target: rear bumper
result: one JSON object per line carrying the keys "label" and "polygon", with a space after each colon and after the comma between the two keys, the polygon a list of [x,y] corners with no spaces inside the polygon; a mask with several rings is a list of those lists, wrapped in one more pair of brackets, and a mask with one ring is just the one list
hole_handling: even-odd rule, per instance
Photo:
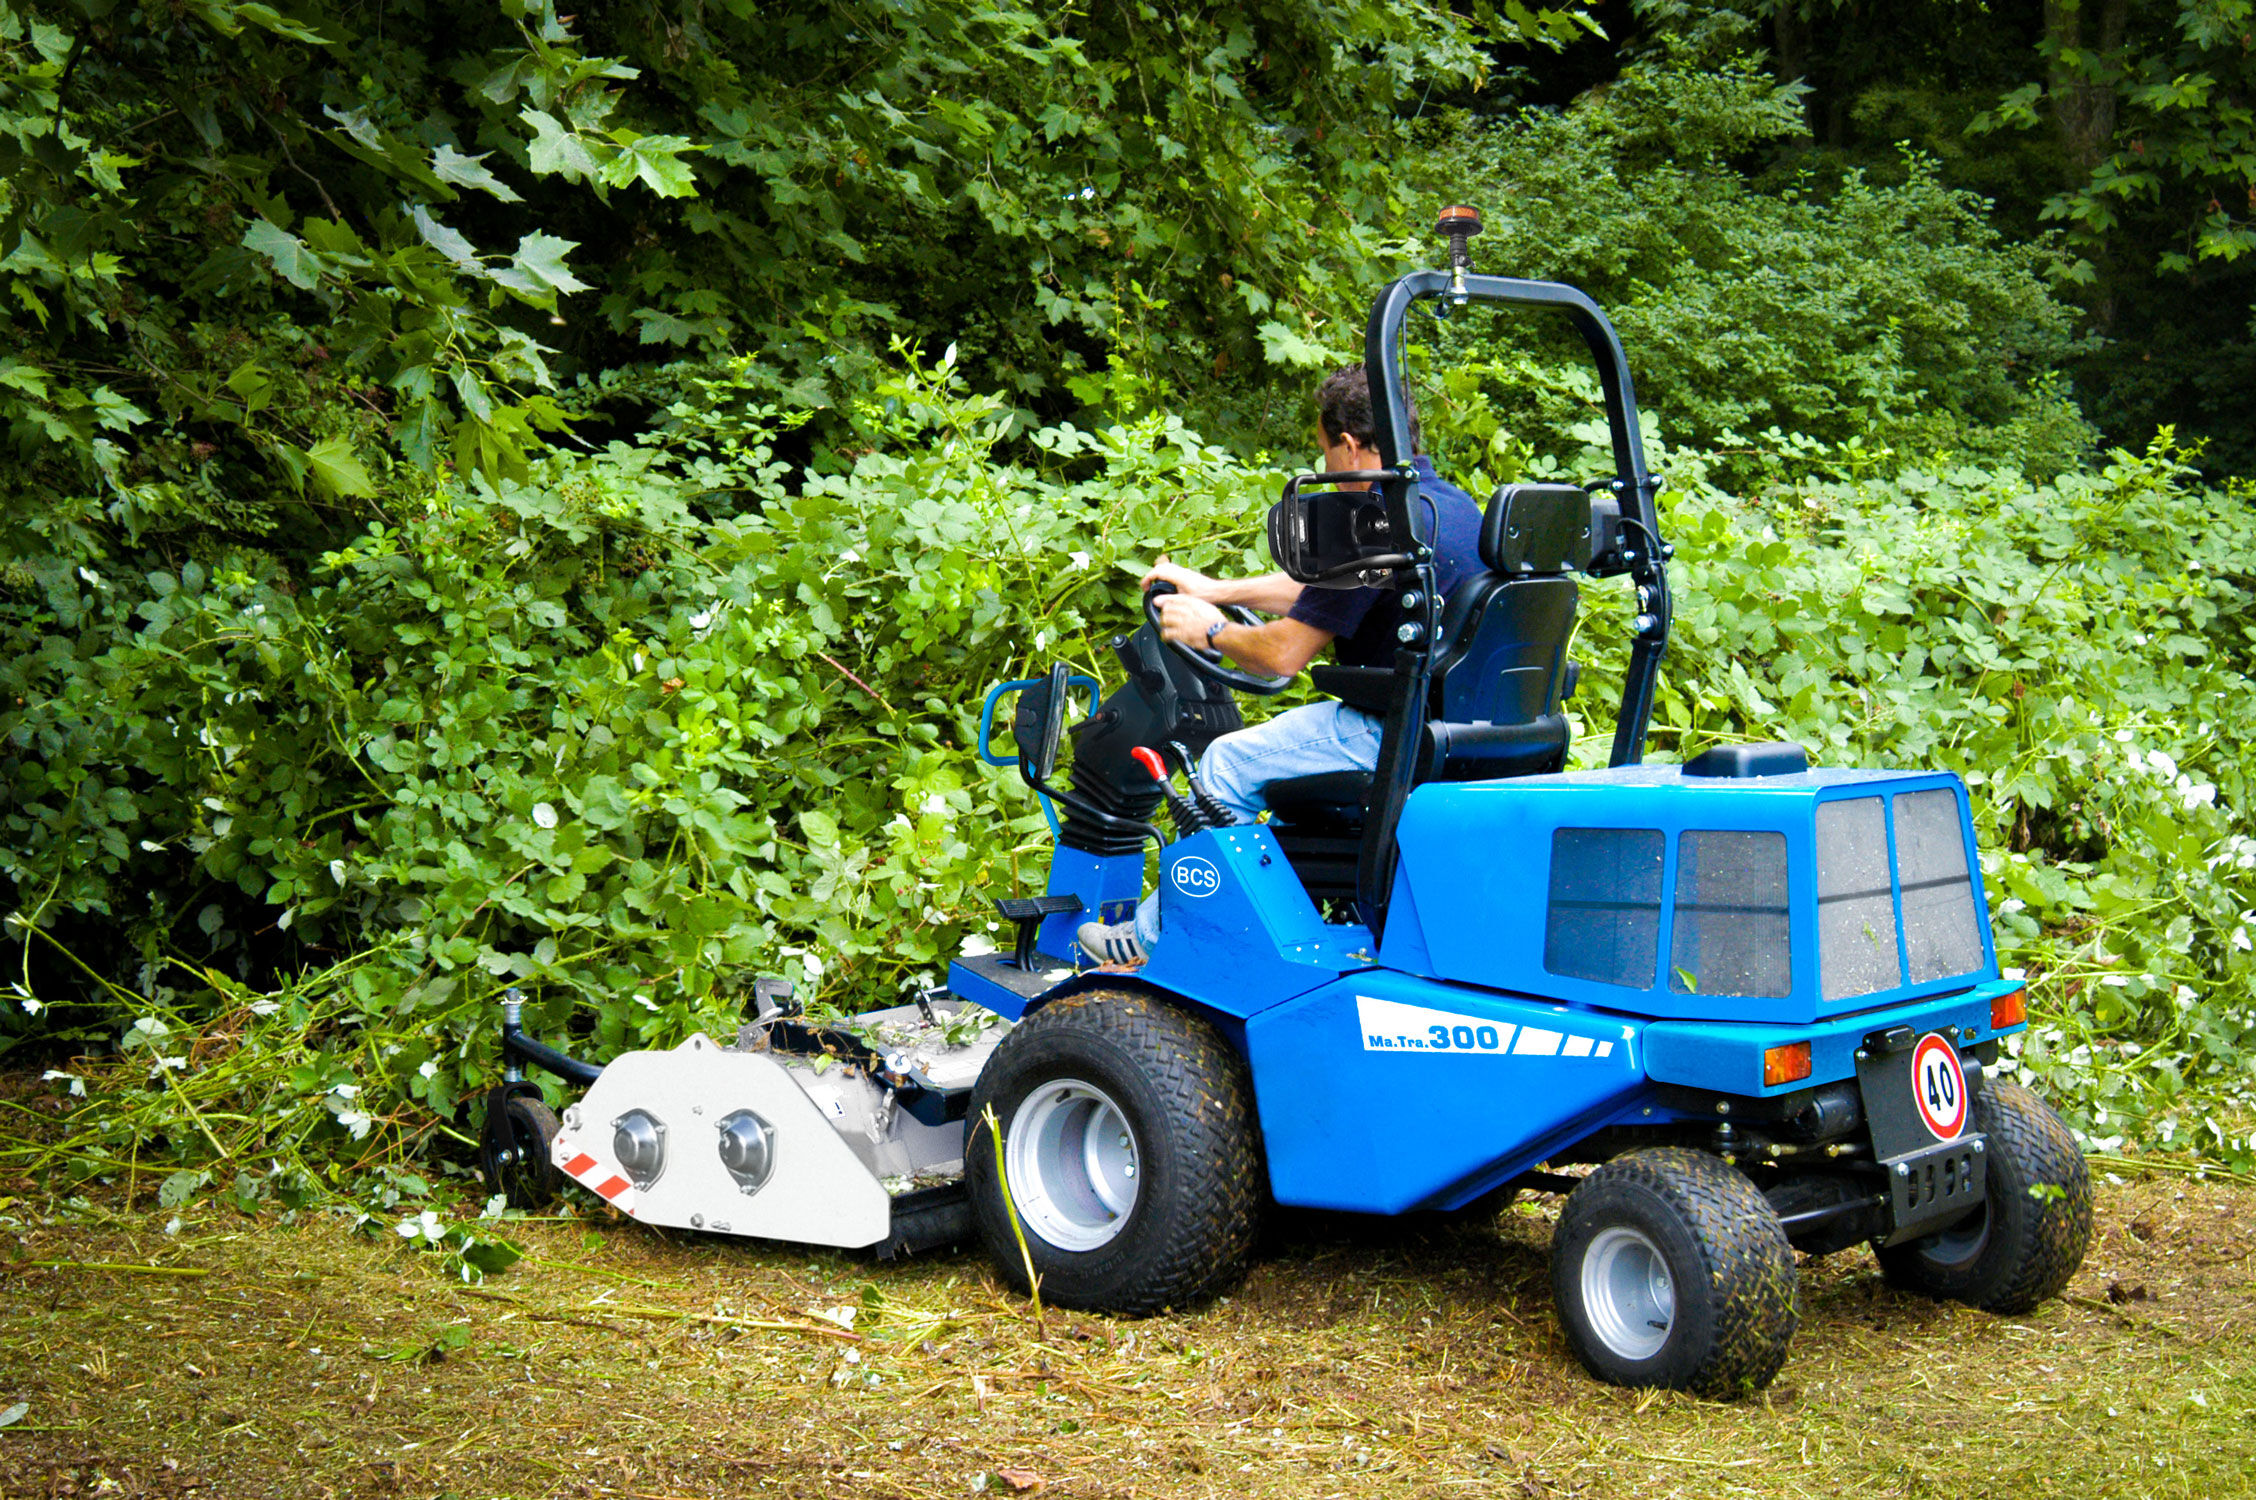
{"label": "rear bumper", "polygon": [[[1655,1021],[1643,1028],[1645,1073],[1654,1082],[1749,1097],[1782,1095],[1856,1077],[1857,1050],[1865,1038],[1875,1032],[1906,1025],[1919,1033],[1940,1032],[1951,1038],[1962,1052],[2024,1030],[2025,1023],[2002,1028],[1991,1027],[1991,1001],[2023,986],[2020,980],[1995,980],[1952,994],[1833,1018],[1813,1024],[1694,1021]],[[1773,1047],[1808,1042],[1813,1066],[1809,1076],[1772,1086],[1764,1085],[1764,1053]]]}

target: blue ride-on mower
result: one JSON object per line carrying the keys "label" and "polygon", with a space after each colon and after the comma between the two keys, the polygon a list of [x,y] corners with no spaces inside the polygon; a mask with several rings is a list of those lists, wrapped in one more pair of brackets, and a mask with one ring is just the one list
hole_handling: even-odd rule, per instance
{"label": "blue ride-on mower", "polygon": [[[1064,666],[989,694],[980,751],[1021,771],[1057,830],[1045,893],[996,901],[1016,941],[951,965],[945,986],[845,1023],[814,1023],[766,981],[740,1032],[588,1065],[529,1037],[505,1007],[506,1081],[489,1099],[484,1162],[496,1188],[533,1203],[567,1177],[634,1218],[679,1228],[899,1253],[978,1234],[1004,1279],[1059,1304],[1137,1315],[1196,1302],[1240,1275],[1268,1204],[1385,1215],[1492,1205],[1526,1189],[1564,1194],[1552,1246],[1552,1287],[1568,1345],[1600,1380],[1724,1393],[1761,1387],[1779,1371],[1796,1325],[1796,1259],[1869,1243],[1893,1286],[2011,1315],[2060,1291],[2085,1255],[2092,1220],[2088,1172],[2072,1136],[2046,1104],[1997,1072],[2001,1040],[2025,1028],[2023,986],[1999,974],[1964,784],[1950,773],[1812,768],[1790,743],[1721,745],[1679,766],[1640,763],[1670,621],[1667,562],[1625,354],[1601,310],[1573,287],[1471,273],[1471,210],[1448,213],[1452,267],[1400,277],[1375,302],[1365,341],[1382,468],[1295,477],[1267,519],[1276,564],[1307,587],[1395,590],[1402,618],[1392,668],[1317,667],[1313,685],[1383,719],[1377,768],[1271,784],[1267,822],[1236,824],[1197,779],[1199,753],[1241,722],[1234,696],[1285,687],[1161,639],[1149,596],[1144,626],[1112,643],[1125,680],[1109,694]],[[1487,502],[1475,573],[1436,596],[1432,514],[1410,463],[1400,335],[1414,304],[1561,312],[1588,343],[1604,389],[1615,474],[1593,485],[1506,484]],[[1635,592],[1633,637],[1606,770],[1566,771],[1579,579],[1620,575]],[[1145,965],[1092,971],[1073,936],[1082,921],[1126,918],[1157,843],[1161,935]],[[558,1120],[519,1069],[529,1062],[586,1088]],[[997,708],[1014,694],[1010,754],[994,751]]]}

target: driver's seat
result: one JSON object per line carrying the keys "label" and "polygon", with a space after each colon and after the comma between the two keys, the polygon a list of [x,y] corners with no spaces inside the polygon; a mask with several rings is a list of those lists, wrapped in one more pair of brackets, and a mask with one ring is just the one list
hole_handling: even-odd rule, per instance
{"label": "driver's seat", "polygon": [[[1573,688],[1566,653],[1579,597],[1571,572],[1585,567],[1611,540],[1597,535],[1613,507],[1571,485],[1507,485],[1496,491],[1484,513],[1478,553],[1484,568],[1461,580],[1445,599],[1414,783],[1492,779],[1557,771],[1564,766],[1570,735],[1558,705]],[[1371,772],[1351,769],[1270,783],[1263,793],[1272,813],[1270,829],[1318,906],[1353,897]],[[1326,666],[1312,670],[1314,685],[1351,706],[1384,715],[1392,692],[1393,672],[1387,668]]]}

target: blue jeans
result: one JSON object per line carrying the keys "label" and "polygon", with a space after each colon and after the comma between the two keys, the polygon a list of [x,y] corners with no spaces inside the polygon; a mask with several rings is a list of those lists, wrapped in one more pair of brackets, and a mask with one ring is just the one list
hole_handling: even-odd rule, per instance
{"label": "blue jeans", "polygon": [[[1294,708],[1261,724],[1217,738],[1200,759],[1200,780],[1215,797],[1242,821],[1253,822],[1266,807],[1262,792],[1272,782],[1342,770],[1376,768],[1383,727],[1380,719],[1334,700]],[[1135,916],[1136,937],[1148,952],[1160,935],[1157,892],[1140,901]]]}

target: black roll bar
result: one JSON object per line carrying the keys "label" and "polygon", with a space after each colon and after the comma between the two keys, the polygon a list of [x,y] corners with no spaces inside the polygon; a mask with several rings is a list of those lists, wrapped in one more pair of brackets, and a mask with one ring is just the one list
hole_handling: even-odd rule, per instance
{"label": "black roll bar", "polygon": [[1414,271],[1391,282],[1375,301],[1366,327],[1365,366],[1371,392],[1380,460],[1389,475],[1379,482],[1393,535],[1412,537],[1415,607],[1405,609],[1404,638],[1396,654],[1392,700],[1374,778],[1358,865],[1357,904],[1365,924],[1381,935],[1398,857],[1396,829],[1414,779],[1426,714],[1439,605],[1426,507],[1414,504],[1416,480],[1406,476],[1411,444],[1399,338],[1410,307],[1425,297],[1447,297],[1455,306],[1474,301],[1561,311],[1572,321],[1592,354],[1603,386],[1616,473],[1610,485],[1622,510],[1624,535],[1618,555],[1603,571],[1628,573],[1636,589],[1639,609],[1609,765],[1635,764],[1641,759],[1660,667],[1666,648],[1671,612],[1655,498],[1659,485],[1645,464],[1633,383],[1622,346],[1606,316],[1585,293],[1564,284],[1471,274],[1459,269]]}

